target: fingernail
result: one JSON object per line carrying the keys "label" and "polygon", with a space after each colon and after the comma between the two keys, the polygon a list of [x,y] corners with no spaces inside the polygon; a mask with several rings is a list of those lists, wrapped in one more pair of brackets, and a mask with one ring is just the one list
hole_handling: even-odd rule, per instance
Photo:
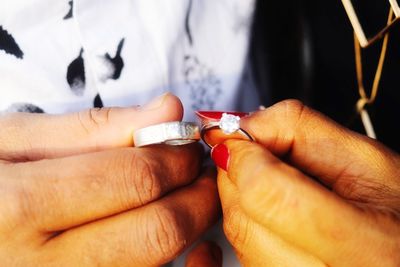
{"label": "fingernail", "polygon": [[230,154],[229,156],[229,151],[226,145],[222,144],[217,144],[219,145],[214,146],[212,150],[211,151],[211,157],[217,166],[222,169],[226,171],[227,171],[228,167],[229,160]]}
{"label": "fingernail", "polygon": [[164,101],[170,93],[168,92],[165,93],[153,99],[148,103],[141,107],[140,110],[144,111],[148,111],[155,110],[161,107]]}

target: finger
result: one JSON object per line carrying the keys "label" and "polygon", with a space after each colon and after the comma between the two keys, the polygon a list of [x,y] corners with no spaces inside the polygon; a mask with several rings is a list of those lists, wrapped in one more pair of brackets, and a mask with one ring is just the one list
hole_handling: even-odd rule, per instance
{"label": "finger", "polygon": [[285,156],[289,162],[307,173],[319,179],[325,184],[335,190],[340,195],[346,198],[366,202],[370,202],[398,207],[400,203],[397,197],[400,191],[400,160],[399,156],[375,141],[351,131],[341,126],[319,113],[310,109],[297,101],[289,100],[277,104],[264,111],[257,112],[250,116],[242,119],[241,124],[257,141],[278,156]]}
{"label": "finger", "polygon": [[288,243],[272,232],[254,221],[244,212],[240,206],[239,193],[235,185],[230,181],[225,172],[219,172],[218,179],[218,189],[221,200],[223,210],[224,228],[225,233],[229,241],[235,249],[237,255],[243,266],[266,266],[270,267],[299,266],[305,266],[309,267],[316,266],[325,266],[322,262],[310,254]]}
{"label": "finger", "polygon": [[240,112],[232,112],[210,111],[196,111],[196,114],[202,125],[204,126],[202,132],[202,137],[203,141],[211,147],[215,146],[215,145],[223,143],[225,140],[230,139],[248,140],[248,136],[238,132],[227,134],[223,131],[217,126],[211,127],[211,125],[218,125],[220,121],[224,120],[228,116],[234,116],[235,119],[244,117],[249,115],[248,113]]}
{"label": "finger", "polygon": [[186,259],[185,267],[222,267],[222,261],[223,257],[221,248],[215,243],[210,241],[206,241],[199,244],[191,251],[189,253]]}
{"label": "finger", "polygon": [[[228,141],[226,148],[228,152],[228,176],[238,188],[240,199],[240,205],[246,213],[254,220],[289,242],[313,254],[330,266],[372,266],[376,265],[389,266],[395,261],[399,262],[398,249],[398,241],[400,237],[400,232],[391,215],[386,215],[360,209],[342,200],[334,194],[326,190],[299,171],[281,161],[261,146],[244,141]],[[213,157],[222,157],[217,154],[213,151]],[[217,153],[224,151],[218,148]],[[367,249],[363,244],[369,244]]]}
{"label": "finger", "polygon": [[68,266],[159,266],[175,258],[207,229],[218,220],[220,210],[214,172],[206,172],[203,176],[190,186],[180,189],[161,199],[148,205],[131,211],[70,230],[47,242],[43,249],[54,255],[56,260],[62,262],[66,261]]}
{"label": "finger", "polygon": [[0,125],[2,129],[0,133],[0,159],[10,161],[17,161],[36,160],[46,158],[54,158],[83,153],[103,150],[111,148],[133,146],[132,134],[136,129],[166,121],[178,121],[182,119],[183,110],[182,105],[178,98],[168,93],[157,98],[142,108],[113,108],[91,109],[75,113],[63,115],[34,114],[20,113],[11,114],[0,117]]}
{"label": "finger", "polygon": [[58,159],[46,160],[35,162],[21,163],[6,169],[10,177],[23,177],[19,179],[11,179],[19,192],[15,212],[24,214],[23,219],[43,232],[50,232],[62,230],[144,205],[159,198],[168,192],[176,188],[190,183],[198,176],[202,157],[202,148],[198,143],[180,147],[158,146],[143,148],[125,148]]}

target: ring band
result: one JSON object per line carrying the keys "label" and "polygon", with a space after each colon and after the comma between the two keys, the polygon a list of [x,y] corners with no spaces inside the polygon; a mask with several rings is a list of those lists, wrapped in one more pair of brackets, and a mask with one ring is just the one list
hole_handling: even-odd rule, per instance
{"label": "ring band", "polygon": [[201,138],[211,149],[213,146],[207,139],[206,132],[213,130],[219,130],[223,133],[224,139],[229,137],[235,139],[242,139],[244,138],[254,142],[254,138],[250,134],[240,127],[240,117],[232,114],[224,113],[219,121],[214,120],[202,121],[203,125],[201,129]]}
{"label": "ring band", "polygon": [[168,122],[150,126],[138,130],[134,132],[134,143],[136,147],[141,147],[149,145],[158,144],[164,144],[177,146],[178,145],[183,145],[199,141],[200,139],[200,134],[199,127],[195,123],[189,122],[184,122],[176,121],[174,122]]}
{"label": "ring band", "polygon": [[[213,148],[213,145],[212,145],[207,142],[207,138],[205,137],[206,131],[212,130],[215,129],[220,129],[219,123],[210,123],[202,127],[201,132],[201,138],[208,147]],[[247,132],[241,128],[240,128],[234,132],[240,134],[244,137],[251,141],[254,141],[254,138]],[[228,135],[227,133],[226,135]]]}

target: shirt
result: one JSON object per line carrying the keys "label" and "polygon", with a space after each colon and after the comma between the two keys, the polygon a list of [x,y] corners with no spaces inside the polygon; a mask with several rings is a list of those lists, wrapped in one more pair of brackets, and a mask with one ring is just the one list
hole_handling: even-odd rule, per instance
{"label": "shirt", "polygon": [[248,0],[206,0],[202,1],[186,0],[157,1],[153,0],[120,0],[116,1],[96,0],[53,1],[49,0],[14,0],[2,5],[0,12],[1,41],[0,46],[0,110],[16,111],[27,110],[43,111],[49,113],[64,113],[92,107],[96,101],[107,106],[120,106],[139,105],[168,90],[182,98],[186,112],[185,119],[194,120],[193,110],[201,109],[236,110],[250,110],[258,105],[256,91],[250,86],[240,86],[247,55],[248,39],[254,3]]}
{"label": "shirt", "polygon": [[[168,90],[182,99],[185,111],[184,120],[195,121],[194,110],[252,111],[259,105],[257,92],[251,82],[251,76],[246,64],[254,5],[254,0],[120,0],[116,1],[98,0],[3,0],[0,11],[0,112],[24,111],[28,112],[65,113],[93,107],[141,105]],[[228,248],[226,241],[222,241],[225,252],[225,266],[234,266]],[[213,229],[211,236],[223,238],[222,231]]]}

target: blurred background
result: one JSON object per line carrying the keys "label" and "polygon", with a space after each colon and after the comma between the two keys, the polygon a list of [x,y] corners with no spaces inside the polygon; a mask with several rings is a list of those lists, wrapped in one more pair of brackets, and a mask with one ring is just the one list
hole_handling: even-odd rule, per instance
{"label": "blurred background", "polygon": [[[327,115],[336,121],[348,127],[361,133],[365,133],[364,129],[355,107],[356,103],[359,98],[356,76],[354,52],[353,30],[344,8],[340,0],[298,0],[276,1],[258,0],[252,32],[252,38],[250,54],[252,70],[255,82],[267,106],[283,99],[296,98]],[[400,153],[400,35],[400,28],[398,24],[390,32],[389,45],[377,99],[374,105],[367,107],[376,132],[378,140]],[[375,0],[362,1],[362,6],[355,0],[353,2],[367,34],[386,24],[389,7],[389,1]],[[364,84],[368,94],[372,85],[381,49],[382,41],[378,42],[363,50]]]}

